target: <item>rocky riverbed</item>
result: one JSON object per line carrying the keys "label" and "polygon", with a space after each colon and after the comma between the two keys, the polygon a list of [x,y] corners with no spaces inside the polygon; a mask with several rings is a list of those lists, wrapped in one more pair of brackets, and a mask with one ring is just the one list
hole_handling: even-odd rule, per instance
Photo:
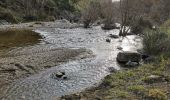
{"label": "rocky riverbed", "polygon": [[[102,30],[100,26],[96,26],[92,28],[86,29],[80,27],[80,25],[72,24],[67,22],[59,21],[57,22],[49,22],[43,24],[37,23],[33,23],[33,27],[30,23],[22,25],[12,26],[15,28],[20,28],[19,26],[32,29],[36,32],[40,34],[43,38],[40,43],[30,46],[12,49],[0,58],[3,73],[1,73],[2,80],[0,83],[2,87],[0,91],[1,97],[4,100],[52,100],[64,95],[67,95],[82,91],[88,88],[98,85],[104,77],[114,70],[118,70],[122,69],[116,60],[117,54],[121,51],[136,51],[143,46],[141,44],[141,39],[139,36],[135,36],[131,35],[123,39],[119,38],[115,39],[111,39],[108,34],[118,34],[119,30],[115,29],[116,30],[106,31]],[[67,78],[66,80],[55,78],[55,74],[61,71],[64,72]],[[3,29],[5,29],[10,26],[3,26]],[[106,39],[110,39],[110,42],[106,42]],[[117,49],[121,47],[121,50]],[[7,68],[4,71],[3,68]]]}

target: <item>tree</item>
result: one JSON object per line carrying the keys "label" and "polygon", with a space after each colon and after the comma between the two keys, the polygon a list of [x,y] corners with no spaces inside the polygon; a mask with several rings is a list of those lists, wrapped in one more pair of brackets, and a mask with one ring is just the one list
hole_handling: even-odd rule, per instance
{"label": "tree", "polygon": [[119,36],[121,36],[125,37],[130,30],[138,24],[141,23],[138,21],[143,21],[143,20],[145,17],[145,11],[144,6],[142,2],[144,1],[142,0],[120,0],[120,7],[119,5],[120,10],[120,14],[121,24]]}
{"label": "tree", "polygon": [[98,18],[100,15],[100,3],[97,1],[91,1],[89,5],[82,11],[82,20],[84,24],[84,27],[87,28],[91,26]]}

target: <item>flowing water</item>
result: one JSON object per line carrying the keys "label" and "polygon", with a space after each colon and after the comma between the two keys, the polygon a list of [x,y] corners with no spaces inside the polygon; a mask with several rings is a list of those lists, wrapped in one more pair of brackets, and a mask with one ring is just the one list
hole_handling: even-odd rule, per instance
{"label": "flowing water", "polygon": [[[116,61],[116,57],[119,51],[117,47],[122,46],[124,51],[135,51],[141,47],[141,39],[140,37],[131,35],[126,38],[123,39],[123,41],[119,41],[122,39],[111,39],[111,43],[107,43],[106,40],[107,39],[109,34],[118,34],[119,30],[104,31],[98,26],[96,26],[96,27],[88,29],[80,28],[69,29],[51,28],[41,28],[34,31],[41,33],[40,34],[45,37],[43,41],[55,47],[78,48],[84,48],[92,50],[95,56],[96,57],[67,62],[67,63],[57,66],[55,66],[40,73],[24,79],[18,80],[11,85],[5,95],[4,100],[24,100],[22,99],[29,100],[52,100],[59,96],[66,95],[82,91],[93,86],[97,86],[97,85],[104,77],[110,73],[109,70],[111,67],[117,70],[118,70],[122,69]],[[65,80],[60,79],[56,79],[53,75],[59,71],[65,71],[66,75],[69,78]]]}

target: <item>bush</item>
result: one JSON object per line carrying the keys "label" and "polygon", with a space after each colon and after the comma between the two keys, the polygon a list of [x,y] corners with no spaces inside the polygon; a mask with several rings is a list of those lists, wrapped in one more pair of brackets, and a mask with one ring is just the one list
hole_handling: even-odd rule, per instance
{"label": "bush", "polygon": [[163,32],[158,31],[160,30],[153,31],[155,30],[150,30],[146,31],[144,35],[143,40],[144,49],[145,53],[152,55],[168,54],[168,53],[170,49],[170,40],[168,34],[167,34]]}
{"label": "bush", "polygon": [[17,18],[12,12],[8,11],[0,11],[0,18],[1,20],[5,20],[12,23],[17,23],[18,22]]}
{"label": "bush", "polygon": [[27,15],[22,18],[26,21],[31,21],[39,19],[37,17],[37,16]]}
{"label": "bush", "polygon": [[108,29],[114,29],[115,27],[114,23],[115,25],[115,17],[117,9],[115,6],[114,2],[113,4],[111,0],[108,1],[108,0],[105,1],[106,0],[104,0],[102,1],[101,1],[100,5],[101,3],[101,18],[102,18],[105,20],[103,21],[104,27],[102,28],[106,29],[110,30]]}
{"label": "bush", "polygon": [[143,32],[143,30],[148,29],[152,29],[152,24],[149,20],[145,20],[142,18],[139,19],[133,22],[135,23],[131,26],[132,28],[131,27],[132,33],[138,34],[142,34]]}
{"label": "bush", "polygon": [[53,16],[49,16],[45,19],[48,21],[55,21],[56,18]]}
{"label": "bush", "polygon": [[100,7],[100,3],[96,1],[91,1],[88,7],[86,8],[85,9],[82,14],[82,18],[84,25],[85,28],[91,27],[89,26],[91,25],[98,19],[99,15]]}
{"label": "bush", "polygon": [[147,90],[144,86],[140,85],[133,85],[135,86],[130,86],[129,85],[128,90],[131,91],[136,94],[144,94]]}

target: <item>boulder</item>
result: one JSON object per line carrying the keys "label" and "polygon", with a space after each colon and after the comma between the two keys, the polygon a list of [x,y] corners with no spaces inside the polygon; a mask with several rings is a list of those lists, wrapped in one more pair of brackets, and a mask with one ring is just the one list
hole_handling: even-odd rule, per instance
{"label": "boulder", "polygon": [[142,58],[141,54],[140,54],[136,52],[131,52],[128,51],[124,52],[119,52],[117,56],[117,61],[120,63],[126,63],[130,61],[132,62],[136,62],[139,63],[140,62]]}
{"label": "boulder", "polygon": [[118,37],[119,39],[119,35],[109,34],[109,37],[117,39]]}
{"label": "boulder", "polygon": [[106,42],[110,43],[112,41],[110,39],[106,39]]}

